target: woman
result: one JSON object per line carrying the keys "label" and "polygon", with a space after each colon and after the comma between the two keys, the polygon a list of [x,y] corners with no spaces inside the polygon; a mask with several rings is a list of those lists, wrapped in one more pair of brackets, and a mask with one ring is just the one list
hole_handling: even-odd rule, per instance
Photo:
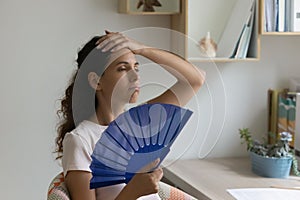
{"label": "woman", "polygon": [[[177,79],[176,83],[162,94],[148,101],[147,103],[166,103],[181,106],[185,105],[194,95],[204,82],[204,73],[183,59],[169,52],[162,50],[146,46],[131,39],[120,33],[106,31],[106,35],[99,37],[95,37],[91,40],[79,51],[77,61],[78,65],[78,69],[65,93],[65,96],[61,103],[61,109],[59,112],[63,119],[58,128],[58,136],[56,140],[57,146],[57,151],[62,159],[66,184],[71,196],[72,200],[119,199],[123,199],[128,200],[141,198],[150,199],[157,199],[158,183],[163,175],[162,169],[158,168],[150,173],[139,173],[135,175],[127,185],[122,184],[100,188],[93,190],[89,190],[89,183],[92,176],[89,166],[91,162],[91,155],[96,143],[107,126],[111,122],[123,111],[126,104],[131,103],[135,103],[139,94],[140,87],[138,71],[139,71],[139,64],[136,59],[136,55],[142,56],[158,64],[170,73]],[[155,160],[146,167],[151,169],[157,166],[160,160]]]}

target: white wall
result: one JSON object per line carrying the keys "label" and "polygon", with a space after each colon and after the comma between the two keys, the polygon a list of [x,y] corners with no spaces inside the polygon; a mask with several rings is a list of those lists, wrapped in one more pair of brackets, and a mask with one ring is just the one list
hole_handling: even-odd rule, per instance
{"label": "white wall", "polygon": [[[270,88],[276,89],[289,88],[289,77],[300,77],[300,58],[299,56],[300,36],[261,36],[261,59],[257,62],[240,62],[216,64],[223,78],[226,100],[225,108],[226,112],[225,122],[219,139],[214,149],[210,152],[209,156],[213,157],[234,156],[246,155],[246,145],[241,145],[239,136],[238,129],[249,127],[251,132],[255,133],[257,139],[260,139],[267,134],[267,118],[268,114],[267,107],[267,90]],[[216,138],[216,132],[209,132],[211,138]],[[222,105],[219,113],[222,114],[223,98],[218,100]],[[202,157],[205,151],[199,153]]]}
{"label": "white wall", "polygon": [[1,135],[0,146],[1,169],[0,174],[0,189],[1,199],[45,199],[47,188],[51,179],[61,170],[55,161],[53,155],[56,119],[56,111],[57,101],[61,96],[72,72],[75,68],[74,63],[77,49],[95,34],[103,34],[105,29],[116,31],[121,31],[144,26],[154,26],[169,27],[169,17],[126,16],[117,13],[117,0],[66,0],[62,1],[56,0],[0,0],[0,54],[1,58],[0,75],[1,100],[0,107],[1,112],[0,121],[0,131]]}
{"label": "white wall", "polygon": [[[117,0],[68,0],[62,1],[54,0],[50,1],[42,0],[1,0],[0,5],[0,51],[1,59],[0,74],[1,102],[0,130],[1,136],[0,145],[1,169],[0,173],[1,181],[0,193],[2,199],[45,199],[48,186],[51,178],[61,170],[55,161],[52,153],[54,146],[57,102],[63,91],[74,67],[74,61],[78,47],[87,41],[93,34],[102,34],[105,29],[117,31],[125,31],[133,28],[148,26],[169,27],[169,16],[130,16],[117,14]],[[284,87],[288,85],[288,77],[295,75],[300,75],[299,58],[297,54],[300,41],[300,37],[269,37],[262,37],[262,45],[261,60],[257,62],[242,62],[217,64],[217,68],[210,68],[205,63],[197,64],[209,71],[207,83],[198,95],[199,106],[196,115],[201,118],[197,135],[193,134],[194,126],[185,131],[186,138],[177,142],[176,152],[186,151],[183,158],[197,157],[201,148],[200,157],[210,153],[209,156],[231,156],[246,155],[245,147],[240,145],[237,129],[241,127],[249,127],[254,131],[261,133],[266,132],[266,90],[271,87]],[[208,124],[208,117],[214,119],[210,128]],[[226,113],[223,127],[223,117],[222,113]],[[206,102],[210,102],[211,107],[206,107]],[[215,142],[215,148],[209,152]],[[188,149],[186,143],[191,144]]]}

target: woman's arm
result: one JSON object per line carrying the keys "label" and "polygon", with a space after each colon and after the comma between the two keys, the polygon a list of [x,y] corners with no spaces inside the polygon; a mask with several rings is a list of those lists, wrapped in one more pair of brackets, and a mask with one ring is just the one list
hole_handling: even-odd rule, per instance
{"label": "woman's arm", "polygon": [[197,68],[193,65],[187,61],[176,55],[168,51],[162,50],[156,48],[148,47],[133,40],[127,37],[120,33],[107,32],[107,35],[98,41],[98,48],[103,48],[104,51],[109,51],[116,52],[122,49],[129,49],[134,53],[141,56],[145,57],[161,66],[175,77],[177,81],[172,87],[159,96],[149,101],[151,103],[159,102],[162,103],[168,103],[177,105],[182,106],[186,104],[195,94],[199,89],[204,82],[205,78],[205,73]]}
{"label": "woman's arm", "polygon": [[205,73],[196,68],[195,66],[178,56],[172,53],[163,50],[152,48],[145,48],[138,51],[138,54],[147,58],[160,65],[177,79],[177,82],[170,88],[162,94],[155,98],[150,100],[149,103],[154,103],[158,102],[163,103],[168,103],[181,106],[185,105],[195,94],[197,92],[204,82],[205,77]]}
{"label": "woman's arm", "polygon": [[90,184],[90,180],[92,177],[91,173],[90,172],[75,170],[73,171],[69,171],[66,176],[65,178],[65,182],[69,192],[72,200],[96,200],[95,190],[90,190],[89,186]]}
{"label": "woman's arm", "polygon": [[[159,168],[150,173],[137,173],[125,187],[121,191],[116,198],[116,200],[135,200],[140,197],[158,192],[158,183],[161,179],[163,175],[163,172],[161,168]],[[90,180],[92,176],[90,172],[75,170],[73,171],[69,171],[65,179],[65,182],[69,192],[72,200],[96,200],[96,195],[94,189],[90,190],[89,187]]]}

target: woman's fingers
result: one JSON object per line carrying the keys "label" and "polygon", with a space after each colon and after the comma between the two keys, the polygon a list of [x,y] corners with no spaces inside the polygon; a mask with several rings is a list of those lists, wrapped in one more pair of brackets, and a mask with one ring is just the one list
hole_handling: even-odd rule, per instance
{"label": "woman's fingers", "polygon": [[[114,34],[109,34],[105,36],[104,36],[103,40],[101,40],[102,38],[99,40],[98,40],[96,44],[98,43],[97,49],[101,49],[107,46],[108,44],[109,46],[107,47],[109,47],[117,45],[117,42],[119,42],[123,40],[123,36],[121,34],[117,34],[113,33]],[[108,49],[110,48],[106,48]]]}
{"label": "woman's fingers", "polygon": [[159,188],[158,184],[161,179],[163,176],[163,171],[161,168],[157,168],[157,169],[150,173],[138,173],[133,176],[133,177],[126,186],[128,188],[130,188],[131,193],[134,197],[138,197],[151,194],[156,193],[158,192]]}
{"label": "woman's fingers", "polygon": [[102,51],[104,51],[105,52],[110,50],[112,52],[117,51],[121,49],[126,48],[126,39],[122,38],[124,37],[119,37],[117,38],[116,38],[107,43],[102,49]]}
{"label": "woman's fingers", "polygon": [[114,52],[124,49],[128,49],[134,53],[138,53],[138,51],[144,49],[142,48],[146,48],[146,46],[131,39],[125,36],[121,33],[115,32],[111,32],[106,30],[106,35],[100,39],[96,42],[97,47],[95,48],[100,49],[102,49],[103,52],[105,52],[109,51]]}
{"label": "woman's fingers", "polygon": [[137,172],[140,173],[146,173],[151,171],[157,167],[160,161],[160,160],[158,157],[157,159],[143,167]]}
{"label": "woman's fingers", "polygon": [[162,179],[163,175],[163,170],[161,168],[157,168],[157,169],[152,172],[152,173],[154,177],[154,181],[157,182],[158,182]]}

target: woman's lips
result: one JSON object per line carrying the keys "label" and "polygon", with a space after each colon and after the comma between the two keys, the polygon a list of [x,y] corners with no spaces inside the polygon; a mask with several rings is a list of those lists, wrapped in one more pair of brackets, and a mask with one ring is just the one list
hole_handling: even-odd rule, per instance
{"label": "woman's lips", "polygon": [[140,87],[138,86],[132,86],[134,87],[130,87],[129,90],[131,91],[132,90],[139,91],[140,89]]}

